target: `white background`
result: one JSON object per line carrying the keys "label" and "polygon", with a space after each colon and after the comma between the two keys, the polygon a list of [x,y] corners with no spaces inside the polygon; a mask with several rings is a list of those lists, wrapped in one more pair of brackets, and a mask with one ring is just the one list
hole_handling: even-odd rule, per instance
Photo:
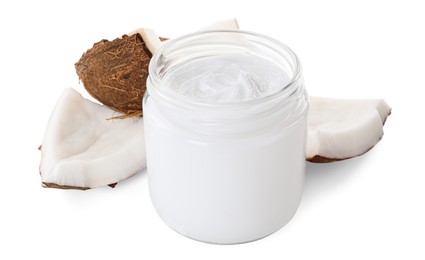
{"label": "white background", "polygon": [[[205,259],[425,259],[425,226],[424,113],[423,97],[425,84],[425,9],[422,1],[252,1],[155,1],[119,1],[1,1],[0,6],[0,68],[1,82],[0,109],[1,113],[0,259]],[[288,225],[276,233],[257,242],[231,246],[211,245],[190,240],[169,229],[156,214],[150,201],[145,171],[117,185],[115,189],[106,187],[88,191],[70,191],[41,188],[38,170],[40,155],[38,150],[49,115],[63,88],[72,87],[84,92],[72,66],[93,43],[104,38],[113,39],[139,27],[152,27],[162,36],[174,37],[221,19],[237,16],[241,28],[267,34],[289,45],[301,58],[306,85],[311,95],[345,98],[385,98],[393,108],[393,113],[388,119],[382,141],[363,157],[331,164],[307,165],[305,192],[297,214]]]}

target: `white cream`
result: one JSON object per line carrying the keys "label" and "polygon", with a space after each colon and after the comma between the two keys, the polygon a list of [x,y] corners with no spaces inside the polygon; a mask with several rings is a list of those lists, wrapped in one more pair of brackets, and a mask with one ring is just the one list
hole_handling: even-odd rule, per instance
{"label": "white cream", "polygon": [[259,56],[248,53],[237,53],[203,58],[193,61],[178,68],[172,73],[164,77],[160,87],[169,88],[178,94],[192,98],[194,100],[202,102],[226,102],[251,100],[269,95],[278,91],[288,84],[289,80],[289,76],[279,67],[274,63]]}
{"label": "white cream", "polygon": [[[268,38],[243,32],[205,32],[171,41],[161,48],[152,59],[148,84],[148,92],[144,100],[144,118],[146,139],[149,188],[153,204],[164,221],[177,232],[194,239],[212,243],[227,244],[247,242],[261,238],[276,231],[290,220],[295,213],[301,197],[304,178],[306,129],[308,104],[295,57],[288,48]],[[258,41],[264,41],[274,53],[279,52],[273,56],[263,45],[257,46]],[[219,48],[213,43],[211,47],[211,39],[220,43]],[[195,47],[198,52],[187,52]],[[186,56],[179,53],[191,53]]]}

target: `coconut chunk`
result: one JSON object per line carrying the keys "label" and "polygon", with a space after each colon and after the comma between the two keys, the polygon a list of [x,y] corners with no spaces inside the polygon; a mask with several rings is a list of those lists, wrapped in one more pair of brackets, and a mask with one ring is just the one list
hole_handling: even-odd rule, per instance
{"label": "coconut chunk", "polygon": [[122,115],[106,107],[85,99],[74,89],[69,88],[65,90],[59,99],[52,113],[47,126],[41,148],[41,158],[40,171],[43,185],[47,187],[87,189],[116,183],[133,175],[146,166],[144,132],[142,118],[107,119]]}
{"label": "coconut chunk", "polygon": [[227,19],[219,21],[216,22],[202,28],[204,30],[235,30],[239,29],[239,26],[237,21],[236,18],[230,18],[232,19]]}
{"label": "coconut chunk", "polygon": [[308,123],[308,136],[306,154],[307,160],[314,162],[328,162],[346,159],[361,155],[368,151],[379,142],[383,135],[383,126],[388,116],[391,112],[389,105],[383,100],[355,100],[335,99],[315,97],[310,97],[310,107]]}

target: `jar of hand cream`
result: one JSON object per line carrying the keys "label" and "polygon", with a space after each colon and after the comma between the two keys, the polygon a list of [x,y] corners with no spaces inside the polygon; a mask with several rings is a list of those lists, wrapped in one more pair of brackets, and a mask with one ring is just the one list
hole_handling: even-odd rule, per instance
{"label": "jar of hand cream", "polygon": [[297,57],[287,46],[267,36],[243,31],[205,31],[178,38],[165,43],[152,58],[149,67],[149,76],[143,104],[146,139],[149,189],[153,204],[163,221],[176,231],[193,239],[211,243],[228,244],[248,242],[262,238],[278,230],[288,222],[296,212],[302,193],[304,180],[308,101]]}

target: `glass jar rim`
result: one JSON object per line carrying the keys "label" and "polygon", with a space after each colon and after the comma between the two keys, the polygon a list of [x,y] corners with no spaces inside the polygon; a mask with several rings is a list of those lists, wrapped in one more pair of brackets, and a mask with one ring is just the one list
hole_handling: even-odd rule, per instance
{"label": "glass jar rim", "polygon": [[[272,45],[276,46],[281,49],[272,48],[277,53],[286,52],[292,60],[292,64],[291,68],[293,73],[288,83],[277,91],[265,96],[253,99],[237,101],[215,102],[203,102],[184,96],[179,97],[179,100],[184,102],[185,105],[192,105],[200,107],[219,109],[221,108],[225,109],[236,106],[247,106],[260,103],[265,102],[279,98],[284,95],[291,95],[297,90],[290,90],[296,85],[301,75],[301,67],[300,62],[296,54],[285,44],[273,38],[263,34],[244,30],[204,30],[182,36],[169,40],[162,45],[153,56],[148,66],[149,75],[148,80],[153,84],[147,84],[148,86],[153,85],[152,89],[160,96],[169,102],[174,103],[176,102],[176,98],[170,93],[154,86],[160,86],[161,82],[158,72],[157,63],[163,56],[164,51],[178,43],[189,39],[214,34],[222,33],[226,34],[243,35],[250,37],[259,38],[264,40]],[[147,92],[149,95],[149,88]]]}

